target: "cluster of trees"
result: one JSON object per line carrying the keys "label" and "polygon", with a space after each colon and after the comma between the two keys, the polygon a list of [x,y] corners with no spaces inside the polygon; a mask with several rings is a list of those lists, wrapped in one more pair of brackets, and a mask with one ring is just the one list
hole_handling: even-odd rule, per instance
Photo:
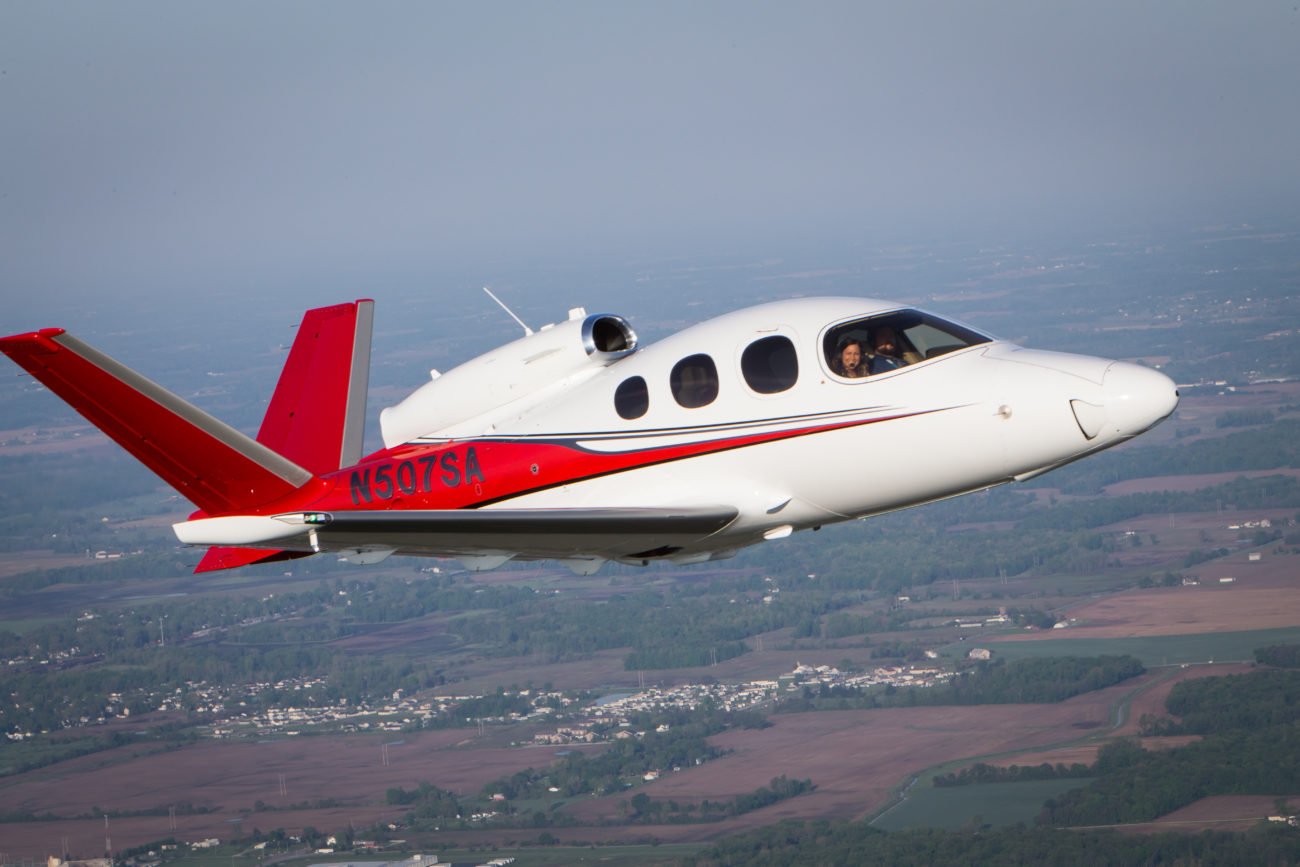
{"label": "cluster of trees", "polygon": [[336,798],[328,797],[326,798],[312,799],[284,804],[269,804],[260,799],[254,801],[253,812],[291,812],[337,808],[345,806],[345,803]]}
{"label": "cluster of trees", "polygon": [[[592,793],[606,795],[623,791],[627,783],[641,779],[647,771],[690,767],[723,755],[721,750],[708,744],[705,738],[729,728],[763,727],[769,724],[756,712],[721,712],[707,706],[692,710],[673,710],[632,715],[627,732],[637,735],[616,740],[602,753],[592,756],[574,751],[545,769],[530,768],[489,783],[482,792],[488,796],[499,792],[510,799],[561,798]],[[559,790],[556,794],[549,791],[553,787]]]}
{"label": "cluster of trees", "polygon": [[[608,795],[623,791],[626,783],[641,779],[647,771],[694,766],[718,757],[724,753],[704,740],[712,727],[695,725],[660,733],[651,732],[642,736],[617,740],[606,750],[594,756],[573,752],[548,768],[540,770],[531,768],[487,784],[484,794],[502,793],[509,799],[524,798],[569,797],[590,793]],[[549,787],[557,788],[559,793],[549,793]]]}
{"label": "cluster of trees", "polygon": [[[120,507],[121,501],[155,493],[159,486],[157,477],[125,456],[120,460],[103,460],[103,452],[87,451],[0,457],[0,551],[18,551],[31,549],[33,539],[40,539],[42,546],[66,553],[82,553],[91,541],[115,536],[99,519]],[[159,498],[154,497],[155,510]]]}
{"label": "cluster of trees", "polygon": [[1272,794],[1291,791],[1300,775],[1300,730],[1294,725],[1257,732],[1238,732],[1210,737],[1183,747],[1157,752],[1146,751],[1132,741],[1118,741],[1107,745],[1099,755],[1094,782],[1087,787],[1072,790],[1047,801],[1037,821],[1046,825],[1108,825],[1150,821],[1205,797],[1229,794]]}
{"label": "cluster of trees", "polygon": [[1185,556],[1182,564],[1184,568],[1188,568],[1230,554],[1230,549],[1221,547],[1214,549],[1194,549],[1188,552]]}
{"label": "cluster of trees", "polygon": [[1094,773],[1091,766],[1080,763],[1074,763],[1070,765],[1044,763],[1034,766],[1011,765],[1006,767],[993,766],[983,763],[976,764],[958,771],[932,777],[934,787],[951,787],[991,783],[1009,783],[1042,780],[1074,778],[1086,778]]}
{"label": "cluster of trees", "polygon": [[768,785],[727,800],[705,799],[698,804],[690,803],[683,805],[674,800],[654,799],[644,792],[636,794],[628,804],[627,818],[630,823],[648,824],[700,822],[718,821],[755,810],[812,791],[816,788],[810,779],[792,779],[782,775],[772,779]]}
{"label": "cluster of trees", "polygon": [[[613,795],[640,781],[647,771],[690,767],[720,756],[723,752],[707,744],[706,738],[729,727],[759,727],[769,725],[760,714],[749,712],[727,713],[704,708],[693,711],[678,710],[635,715],[628,730],[638,734],[614,741],[605,751],[592,757],[574,750],[548,767],[527,769],[488,783],[477,795],[467,798],[425,782],[412,789],[397,787],[386,790],[387,804],[412,807],[408,817],[414,826],[445,825],[446,820],[460,818],[475,810],[490,809],[512,815],[518,801],[552,801],[551,810],[514,815],[504,820],[530,827],[546,827],[565,824],[571,821],[559,808],[566,799],[589,794]],[[758,808],[812,790],[811,780],[790,780],[783,776],[774,779],[770,785],[729,800],[680,805],[671,801],[652,800],[643,791],[632,798],[628,821],[712,821]],[[497,795],[504,795],[506,802],[492,800]]]}
{"label": "cluster of trees", "polygon": [[416,819],[457,818],[463,815],[464,809],[457,795],[449,790],[445,790],[426,782],[422,782],[415,788],[408,790],[401,787],[389,788],[386,793],[386,802],[390,805],[413,806],[411,816]]}
{"label": "cluster of trees", "polygon": [[932,687],[899,689],[892,686],[864,688],[821,685],[816,689],[807,686],[800,696],[783,699],[778,705],[777,712],[796,712],[810,710],[878,708],[883,707],[961,705],[1018,703],[1053,703],[1082,693],[1107,687],[1144,673],[1143,664],[1135,657],[1110,655],[1095,657],[1053,657],[979,663],[949,682]]}
{"label": "cluster of trees", "polygon": [[[911,524],[900,518],[888,522],[887,526],[904,525],[904,532],[879,531],[872,525],[886,518],[845,528],[825,528],[817,537],[795,536],[780,548],[762,549],[766,563],[787,573],[815,572],[818,587],[835,590],[875,590],[891,594],[953,579],[973,579],[1002,574],[1017,575],[1032,569],[1051,573],[1074,574],[1099,571],[1111,564],[1114,543],[1105,535],[1068,527],[1042,528],[1030,535],[1014,529],[984,529],[977,533],[952,533],[944,526],[927,522]],[[973,519],[986,522],[994,514],[999,520],[1011,517],[984,505],[989,511]]]}
{"label": "cluster of trees", "polygon": [[[498,687],[494,694],[468,699],[454,704],[445,714],[409,724],[405,730],[430,729],[434,730],[472,725],[479,719],[507,718],[514,714],[524,715],[533,709],[534,705],[528,697],[519,694],[519,689],[514,689],[508,692],[502,687]],[[554,707],[560,704],[558,698],[545,703]]]}
{"label": "cluster of trees", "polygon": [[1300,860],[1300,836],[1288,829],[1270,829],[1248,834],[1212,832],[1135,835],[1083,831],[1064,833],[1056,829],[1018,827],[980,830],[977,834],[926,829],[886,833],[863,823],[782,822],[724,840],[681,862],[688,867],[719,867],[741,863],[755,867],[818,867],[829,864],[868,867],[966,867],[973,864],[1021,864],[1039,867],[1072,867],[1083,864],[1163,865],[1293,864]]}
{"label": "cluster of trees", "polygon": [[[346,610],[333,603],[334,624],[316,637],[333,637],[370,625],[442,614],[450,642],[476,645],[500,656],[532,656],[552,662],[580,658],[598,651],[631,646],[625,665],[631,670],[701,665],[745,653],[744,637],[793,625],[806,616],[816,617],[858,600],[816,588],[776,605],[758,605],[756,595],[762,590],[761,579],[751,575],[705,588],[687,584],[656,590],[634,590],[599,602],[539,594],[527,586],[507,585],[481,586],[439,575],[420,581],[340,582],[336,589],[346,592]],[[265,642],[294,637],[284,635],[285,624],[269,622],[241,632],[241,641],[252,635]],[[731,604],[737,594],[747,594],[748,604]]]}
{"label": "cluster of trees", "polygon": [[1300,644],[1289,644],[1287,645],[1277,645],[1256,649],[1255,654],[1256,660],[1262,664],[1285,668],[1300,668]]}
{"label": "cluster of trees", "polygon": [[1085,788],[1072,790],[1046,803],[1038,821],[1054,825],[1090,825],[1149,821],[1207,796],[1230,794],[1275,794],[1292,792],[1300,775],[1300,671],[1263,671],[1246,675],[1199,679],[1175,685],[1166,704],[1171,713],[1182,714],[1182,723],[1162,726],[1147,725],[1149,730],[1204,734],[1204,739],[1179,748],[1151,752],[1128,740],[1115,741],[1102,749],[1097,760],[1095,781]]}
{"label": "cluster of trees", "polygon": [[172,814],[181,816],[202,815],[220,811],[222,807],[202,806],[196,806],[188,800],[182,800],[172,805],[158,806],[133,810],[105,809],[98,806],[93,806],[90,814],[85,814],[74,816],[65,816],[61,818],[88,818],[99,819],[107,817],[111,819],[144,816],[162,816]]}
{"label": "cluster of trees", "polygon": [[8,744],[0,754],[0,777],[26,772],[74,758],[129,744],[139,746],[138,752],[178,749],[197,740],[195,732],[172,725],[156,727],[147,732],[133,733],[119,731],[108,734],[93,734],[83,737],[48,735],[28,739],[19,744]]}
{"label": "cluster of trees", "polygon": [[653,646],[634,649],[624,659],[624,670],[663,669],[703,666],[740,656],[749,651],[744,641],[723,641],[715,644],[695,643],[685,644],[657,643]]}
{"label": "cluster of trees", "polygon": [[1217,429],[1266,425],[1273,423],[1276,417],[1272,409],[1265,408],[1252,409],[1228,410],[1217,417],[1215,423]]}
{"label": "cluster of trees", "polygon": [[1166,701],[1166,710],[1180,719],[1143,717],[1143,733],[1163,735],[1196,734],[1204,735],[1228,733],[1244,730],[1261,730],[1300,721],[1300,670],[1266,670],[1247,674],[1189,680],[1175,684]]}

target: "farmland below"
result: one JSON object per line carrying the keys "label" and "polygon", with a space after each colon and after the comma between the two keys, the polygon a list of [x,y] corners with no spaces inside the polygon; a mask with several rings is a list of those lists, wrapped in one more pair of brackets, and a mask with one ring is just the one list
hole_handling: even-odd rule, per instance
{"label": "farmland below", "polygon": [[[397,852],[510,848],[543,864],[596,842],[639,863],[658,842],[667,861],[727,864],[731,845],[782,846],[776,835],[845,847],[899,841],[998,840],[1033,849],[1043,828],[1123,828],[1127,836],[1230,829],[1229,846],[1297,846],[1284,821],[1264,836],[1257,824],[1300,812],[1300,787],[1228,778],[1205,790],[1178,781],[1185,796],[1102,815],[1133,773],[1181,778],[1182,766],[1269,753],[1276,768],[1291,768],[1295,720],[1268,716],[1268,740],[1196,726],[1198,700],[1250,706],[1253,684],[1286,675],[1300,637],[1300,362],[1294,351],[1296,257],[1237,240],[1212,249],[1189,243],[1157,263],[1177,274],[1139,311],[1128,300],[1155,253],[1075,251],[1092,266],[1068,274],[1091,291],[1088,306],[1062,306],[1058,270],[1008,272],[983,255],[914,265],[943,288],[908,301],[928,304],[1030,344],[1159,363],[1184,391],[1176,415],[1138,440],[1023,483],[765,544],[724,562],[681,568],[610,565],[591,577],[539,562],[471,574],[454,561],[398,558],[362,567],[321,557],[194,576],[200,552],[178,547],[169,528],[190,506],[21,379],[0,389],[0,556],[0,847],[7,857],[98,856],[106,845],[147,862],[163,843],[221,839],[232,862],[329,847],[342,858],[371,847]],[[171,373],[184,395],[250,429],[276,358],[268,349],[248,373],[215,379],[182,356]],[[396,366],[377,370],[372,395],[393,395],[415,368],[416,349],[401,345]],[[1250,305],[1222,303],[1243,293],[1218,279],[1239,260],[1250,263]],[[1213,362],[1199,348],[1216,328],[1236,336]],[[479,337],[447,334],[437,353],[452,356]],[[668,333],[676,322],[649,320],[645,334]],[[833,277],[818,291],[853,292]],[[1291,340],[1263,339],[1283,327]],[[1269,680],[1278,695],[1295,684]]]}

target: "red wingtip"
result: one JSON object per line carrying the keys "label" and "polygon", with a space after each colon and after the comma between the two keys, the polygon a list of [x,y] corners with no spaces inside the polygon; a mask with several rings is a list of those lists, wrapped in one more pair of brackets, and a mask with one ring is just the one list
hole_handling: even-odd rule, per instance
{"label": "red wingtip", "polygon": [[65,333],[65,329],[59,328],[46,328],[38,331],[22,333],[0,338],[0,350],[11,356],[16,352],[24,351],[45,354],[59,352],[59,346],[53,342],[53,338]]}
{"label": "red wingtip", "polygon": [[278,551],[261,549],[226,547],[214,547],[209,548],[194,570],[195,574],[234,568],[260,563],[278,562],[310,556],[310,552]]}

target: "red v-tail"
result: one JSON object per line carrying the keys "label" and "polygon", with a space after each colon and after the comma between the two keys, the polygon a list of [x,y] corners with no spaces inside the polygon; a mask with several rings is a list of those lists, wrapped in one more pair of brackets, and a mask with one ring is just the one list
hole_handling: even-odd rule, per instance
{"label": "red v-tail", "polygon": [[0,338],[0,350],[202,510],[211,515],[243,511],[285,496],[313,479],[310,471],[222,422],[59,328]]}
{"label": "red v-tail", "polygon": [[[257,441],[319,476],[359,462],[362,453],[373,319],[373,300],[364,300],[310,310],[305,314],[258,433]],[[211,547],[199,563],[196,573],[305,556],[305,553],[229,547]]]}
{"label": "red v-tail", "polygon": [[[251,438],[57,327],[0,339],[0,350],[208,515],[235,514],[249,511],[298,490],[319,475],[359,461],[361,455],[374,302],[365,300],[307,311],[256,439]],[[211,548],[196,572],[293,557],[291,552],[238,548]]]}
{"label": "red v-tail", "polygon": [[320,476],[359,462],[362,452],[373,317],[373,300],[365,300],[310,310],[305,314],[258,433],[257,441]]}

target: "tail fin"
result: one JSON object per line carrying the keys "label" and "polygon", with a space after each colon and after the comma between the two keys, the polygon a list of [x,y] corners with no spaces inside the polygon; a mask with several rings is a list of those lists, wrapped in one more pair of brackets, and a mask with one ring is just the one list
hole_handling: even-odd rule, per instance
{"label": "tail fin", "polygon": [[246,510],[287,495],[313,479],[312,472],[213,417],[61,329],[55,328],[0,338],[0,350],[202,510],[213,515]]}
{"label": "tail fin", "polygon": [[316,474],[328,473],[359,462],[362,452],[373,318],[373,300],[363,299],[356,302],[309,310],[303,319],[258,434],[257,441]]}
{"label": "tail fin", "polygon": [[[203,511],[211,515],[248,511],[294,492],[317,476],[357,462],[361,457],[374,301],[363,301],[310,310],[305,316],[255,441],[57,327],[0,339],[0,351],[7,355]],[[300,556],[270,549],[210,548],[197,572]]]}
{"label": "tail fin", "polygon": [[[362,453],[373,318],[373,300],[362,299],[355,302],[310,310],[305,314],[258,433],[256,441],[316,474],[325,474],[359,462]],[[304,553],[246,548],[211,546],[194,571],[203,572],[308,556]]]}

